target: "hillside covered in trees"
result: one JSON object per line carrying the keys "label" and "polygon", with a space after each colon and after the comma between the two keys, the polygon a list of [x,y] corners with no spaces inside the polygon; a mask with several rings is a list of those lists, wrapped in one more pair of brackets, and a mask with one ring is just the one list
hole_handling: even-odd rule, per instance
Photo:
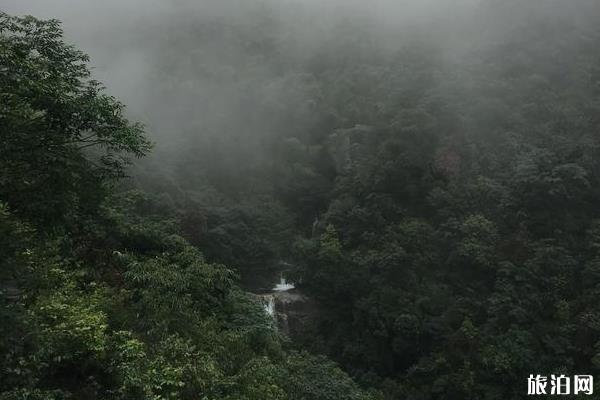
{"label": "hillside covered in trees", "polygon": [[[595,0],[579,0],[376,2],[377,7],[357,2],[269,1],[167,2],[150,12],[133,0],[121,15],[96,13],[99,22],[73,26],[71,36],[92,52],[93,75],[87,57],[64,39],[59,21],[0,14],[0,399],[416,399],[526,399],[529,374],[600,374],[600,7]],[[297,288],[317,305],[308,322],[288,339],[249,291],[249,282],[284,263]],[[11,6],[20,15],[45,10]],[[76,6],[64,25],[81,16]],[[95,81],[97,71],[110,90]],[[115,91],[127,106],[106,93]]]}
{"label": "hillside covered in trees", "polygon": [[2,14],[0,20],[1,111],[0,218],[1,244],[0,399],[8,399],[370,399],[344,373],[324,358],[286,350],[262,307],[237,286],[234,272],[221,264],[207,262],[201,252],[182,237],[174,216],[143,192],[116,190],[116,179],[122,177],[128,161],[124,156],[143,156],[152,148],[143,135],[141,126],[125,120],[123,105],[104,93],[99,83],[90,78],[86,55],[63,43],[57,21],[42,21],[31,17],[17,18]]}

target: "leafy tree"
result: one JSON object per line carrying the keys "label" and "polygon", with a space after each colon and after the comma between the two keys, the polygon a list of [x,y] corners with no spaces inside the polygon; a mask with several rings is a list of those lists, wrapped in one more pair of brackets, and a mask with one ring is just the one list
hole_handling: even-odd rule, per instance
{"label": "leafy tree", "polygon": [[[99,83],[91,79],[84,54],[63,43],[59,22],[0,15],[0,134],[0,235],[0,400],[46,399],[246,399],[282,400],[321,392],[334,393],[326,398],[371,398],[331,363],[313,362],[299,369],[296,365],[310,359],[288,354],[263,307],[237,285],[235,273],[223,265],[206,261],[201,251],[181,236],[182,232],[194,238],[179,222],[188,210],[178,210],[172,198],[156,198],[139,191],[115,192],[114,179],[124,176],[128,155],[142,156],[151,148],[139,125],[129,123],[123,116],[123,106],[111,97],[103,94]],[[286,221],[252,209],[257,217],[248,223],[265,234],[264,226],[274,221],[285,231]],[[330,373],[334,389],[309,380],[311,376]],[[282,244],[258,243],[275,254]],[[302,389],[289,383],[294,377],[302,381]],[[226,235],[239,235],[239,229],[232,229]],[[221,224],[235,223],[234,217]],[[218,254],[218,245],[210,249]]]}
{"label": "leafy tree", "polygon": [[141,156],[149,152],[150,144],[142,134],[142,127],[138,124],[131,124],[123,116],[124,106],[113,98],[103,93],[100,83],[92,79],[86,64],[88,56],[61,41],[62,32],[57,20],[42,21],[31,17],[12,17],[2,12],[0,16],[0,99],[0,130],[1,134],[0,195],[19,215],[50,223],[64,223],[80,213],[95,210],[104,192],[103,187],[108,183],[106,179],[123,176],[127,163],[126,154]]}

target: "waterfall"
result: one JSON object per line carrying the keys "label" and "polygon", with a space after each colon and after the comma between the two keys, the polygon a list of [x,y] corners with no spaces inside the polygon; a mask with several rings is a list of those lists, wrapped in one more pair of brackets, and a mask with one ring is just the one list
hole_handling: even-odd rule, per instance
{"label": "waterfall", "polygon": [[280,277],[280,282],[277,284],[275,286],[272,290],[278,292],[287,291],[295,288],[296,287],[292,284],[287,282],[282,273]]}
{"label": "waterfall", "polygon": [[265,294],[258,295],[262,302],[265,312],[270,316],[276,321],[278,320],[278,316],[276,308],[276,300],[281,300],[282,296],[289,296],[285,292],[289,291],[295,288],[294,284],[288,283],[286,279],[283,275],[283,273],[280,274],[279,283],[275,284],[272,288],[269,293]]}
{"label": "waterfall", "polygon": [[273,295],[265,295],[263,298],[263,302],[264,308],[266,312],[269,316],[274,317],[275,315],[275,299]]}

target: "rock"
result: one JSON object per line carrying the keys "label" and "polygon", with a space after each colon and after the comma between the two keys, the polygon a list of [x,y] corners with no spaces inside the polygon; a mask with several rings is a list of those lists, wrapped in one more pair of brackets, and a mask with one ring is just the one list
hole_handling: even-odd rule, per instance
{"label": "rock", "polygon": [[316,305],[314,301],[300,292],[297,288],[289,291],[274,293],[275,305],[275,315],[277,319],[278,326],[281,332],[292,339],[303,331],[305,327],[316,313]]}
{"label": "rock", "polygon": [[311,298],[301,293],[297,288],[285,291],[275,291],[263,294],[253,294],[254,297],[263,304],[266,313],[273,317],[277,327],[281,333],[293,339],[296,336],[302,332],[307,324],[311,321],[316,312],[317,308],[315,303]]}

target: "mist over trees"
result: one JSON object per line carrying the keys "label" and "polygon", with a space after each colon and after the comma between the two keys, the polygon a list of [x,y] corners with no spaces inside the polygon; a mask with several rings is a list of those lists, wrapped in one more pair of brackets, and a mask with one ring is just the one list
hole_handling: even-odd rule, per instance
{"label": "mist over trees", "polygon": [[[600,205],[600,7],[595,0],[333,1],[299,0],[223,1],[6,1],[1,5],[0,28],[0,288],[2,305],[0,399],[96,398],[151,399],[524,399],[528,374],[597,374],[600,367],[599,253]],[[248,290],[247,282],[284,262],[293,266],[289,272],[299,289],[319,305],[308,323],[290,339],[281,336]]]}

